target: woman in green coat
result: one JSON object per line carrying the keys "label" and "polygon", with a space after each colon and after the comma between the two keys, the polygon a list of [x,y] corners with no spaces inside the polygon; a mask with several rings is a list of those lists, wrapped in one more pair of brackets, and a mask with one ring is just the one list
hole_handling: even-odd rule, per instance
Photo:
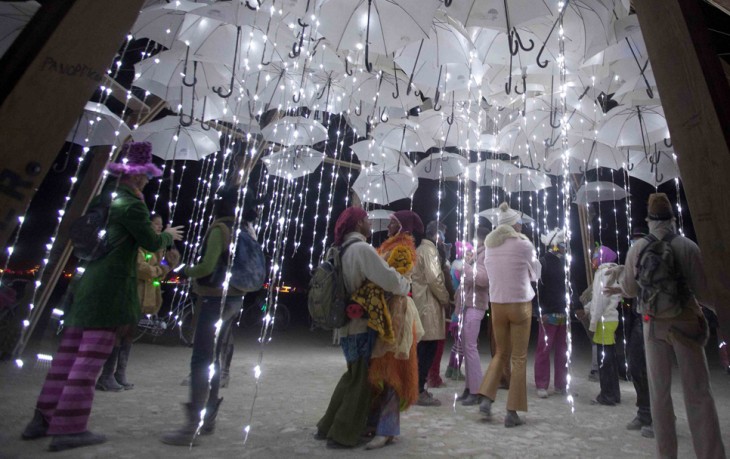
{"label": "woman in green coat", "polygon": [[95,381],[114,344],[116,331],[118,327],[137,323],[140,313],[139,297],[137,291],[136,256],[139,247],[153,251],[172,245],[173,240],[182,240],[181,227],[166,228],[162,234],[156,234],[152,229],[148,210],[143,199],[142,190],[152,177],[158,177],[163,173],[151,162],[151,144],[134,142],[123,145],[121,156],[127,160],[123,163],[110,164],[109,169],[112,174],[119,176],[119,180],[105,188],[104,193],[113,193],[106,230],[111,251],[99,259],[89,262],[73,291],[73,303],[64,318],[65,332],[36,404],[35,415],[22,434],[25,440],[53,436],[49,449],[57,451],[106,442],[106,437],[86,430],[93,401]]}

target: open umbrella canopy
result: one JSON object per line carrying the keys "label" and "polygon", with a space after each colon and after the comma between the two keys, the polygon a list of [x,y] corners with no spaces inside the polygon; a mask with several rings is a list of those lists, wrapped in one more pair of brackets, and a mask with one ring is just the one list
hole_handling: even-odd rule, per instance
{"label": "open umbrella canopy", "polygon": [[[498,207],[496,207],[480,211],[478,215],[485,218],[489,220],[493,226],[498,226],[498,221],[499,215],[501,211]],[[521,217],[523,224],[529,224],[534,223],[534,219],[526,213],[522,212]]]}
{"label": "open umbrella canopy", "polygon": [[412,168],[402,165],[398,166],[386,165],[374,165],[362,169],[359,176],[352,185],[352,189],[358,194],[362,202],[370,202],[378,204],[387,204],[402,199],[411,198],[418,185],[418,181],[413,172]]}
{"label": "open umbrella canopy", "polygon": [[203,6],[203,4],[185,0],[178,0],[172,3],[166,3],[149,6],[141,11],[130,32],[136,38],[146,38],[160,44],[169,49],[173,47],[173,43],[177,40],[179,33],[187,13]]}
{"label": "open umbrella canopy", "polygon": [[286,146],[303,145],[313,145],[327,139],[327,130],[319,121],[301,116],[286,116],[262,128],[262,133],[265,140],[281,144]]}
{"label": "open umbrella canopy", "polygon": [[618,147],[625,146],[648,146],[669,137],[668,129],[662,106],[618,106],[607,113],[606,118],[599,124],[597,140],[609,145]]}
{"label": "open umbrella canopy", "polygon": [[[579,135],[568,135],[568,151],[570,173],[580,173],[600,167],[604,167],[618,170],[622,168],[627,155],[616,148],[611,147],[596,140],[587,139]],[[563,149],[555,148],[548,155],[546,162],[546,170],[552,171],[557,174],[563,174]]]}
{"label": "open umbrella canopy", "polygon": [[391,119],[387,122],[378,124],[372,131],[372,136],[380,145],[403,152],[424,152],[437,144],[430,136],[428,131],[415,122],[407,119]]}
{"label": "open umbrella canopy", "polygon": [[396,165],[400,162],[410,166],[411,163],[400,151],[381,145],[378,141],[372,140],[364,140],[351,145],[350,148],[355,154],[361,162],[368,162],[376,164],[391,165]]}
{"label": "open umbrella canopy", "polygon": [[473,26],[483,27],[497,30],[506,31],[508,26],[518,26],[539,17],[551,15],[551,9],[545,0],[464,0],[455,2],[447,9],[448,13],[468,27]]}
{"label": "open umbrella canopy", "polygon": [[322,163],[326,155],[323,153],[306,147],[286,150],[266,156],[262,159],[266,166],[269,174],[285,178],[291,180],[302,177],[315,171]]}
{"label": "open umbrella canopy", "polygon": [[220,149],[220,132],[212,129],[206,131],[198,122],[187,127],[180,125],[178,116],[168,116],[141,126],[132,132],[132,136],[135,141],[146,141],[152,143],[152,154],[164,160],[199,160]]}
{"label": "open umbrella canopy", "polygon": [[390,221],[390,216],[395,212],[390,210],[382,209],[375,209],[368,212],[368,218],[371,222],[372,232],[386,231],[388,225]]}
{"label": "open umbrella canopy", "polygon": [[442,151],[430,155],[418,162],[414,169],[417,177],[435,180],[456,177],[463,173],[468,162],[467,158],[461,155]]}
{"label": "open umbrella canopy", "polygon": [[83,112],[79,120],[72,131],[69,134],[65,141],[88,147],[103,145],[112,145],[119,144],[130,135],[131,130],[122,119],[112,112],[103,104],[92,102],[87,102]]}
{"label": "open umbrella canopy", "polygon": [[40,7],[39,3],[35,1],[27,1],[23,2],[0,2],[0,56],[3,55],[35,13]]}
{"label": "open umbrella canopy", "polygon": [[510,193],[517,192],[533,192],[548,188],[552,186],[552,181],[546,174],[530,169],[524,169],[519,169],[515,172],[506,173],[502,187],[505,191]]}
{"label": "open umbrella canopy", "polygon": [[643,151],[629,151],[629,157],[626,169],[629,175],[650,184],[655,187],[657,187],[676,178],[680,177],[678,165],[671,149],[659,150],[652,147],[646,155]]}
{"label": "open umbrella canopy", "polygon": [[580,205],[584,205],[588,203],[607,201],[614,201],[623,199],[629,196],[628,192],[614,183],[602,181],[584,183],[576,192],[574,203]]}
{"label": "open umbrella canopy", "polygon": [[513,164],[505,161],[497,160],[486,160],[468,164],[465,171],[466,177],[477,184],[477,186],[501,186],[504,180],[504,176],[510,173],[517,172],[519,169]]}

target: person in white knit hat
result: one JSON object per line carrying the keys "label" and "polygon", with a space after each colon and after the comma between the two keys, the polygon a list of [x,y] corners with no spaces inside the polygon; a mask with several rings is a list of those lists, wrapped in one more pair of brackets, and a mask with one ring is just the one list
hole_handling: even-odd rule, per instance
{"label": "person in white knit hat", "polygon": [[522,214],[512,208],[506,203],[501,203],[497,226],[485,239],[485,263],[489,284],[489,293],[497,347],[495,356],[491,361],[478,393],[484,397],[480,405],[480,412],[487,418],[491,418],[491,408],[497,392],[503,367],[506,360],[510,358],[512,367],[507,405],[507,415],[504,421],[505,427],[513,427],[523,424],[523,420],[517,415],[517,411],[527,411],[526,363],[531,324],[532,306],[531,300],[536,295],[531,283],[540,279],[541,267],[532,244],[528,238],[522,234]]}

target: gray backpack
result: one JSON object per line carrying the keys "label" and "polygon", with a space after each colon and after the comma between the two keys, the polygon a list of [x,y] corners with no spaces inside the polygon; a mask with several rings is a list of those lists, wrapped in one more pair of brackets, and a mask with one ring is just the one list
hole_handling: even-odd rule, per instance
{"label": "gray backpack", "polygon": [[349,297],[344,286],[342,272],[341,257],[349,246],[360,241],[355,239],[339,247],[333,246],[328,250],[322,263],[315,268],[309,285],[308,306],[313,325],[328,330],[342,327],[347,323],[346,308]]}
{"label": "gray backpack", "polygon": [[671,243],[678,235],[670,234],[661,239],[651,234],[643,239],[649,241],[639,255],[636,267],[636,280],[639,286],[639,291],[637,312],[659,318],[667,318],[676,317],[682,310],[690,298],[690,293],[674,254]]}

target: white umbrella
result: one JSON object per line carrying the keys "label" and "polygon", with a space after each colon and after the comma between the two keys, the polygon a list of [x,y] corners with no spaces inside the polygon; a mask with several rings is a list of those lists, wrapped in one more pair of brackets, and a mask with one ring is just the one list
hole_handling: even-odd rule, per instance
{"label": "white umbrella", "polygon": [[418,181],[411,168],[403,165],[398,166],[378,165],[374,165],[362,169],[359,175],[351,187],[358,195],[362,202],[370,202],[378,204],[387,204],[402,199],[411,198],[418,185]]}
{"label": "white umbrella", "polygon": [[87,102],[78,123],[69,134],[66,141],[87,147],[102,145],[112,145],[120,143],[131,134],[131,130],[122,119],[108,109],[105,105],[94,102]]}
{"label": "white umbrella", "polygon": [[[493,226],[498,226],[498,221],[499,215],[501,211],[498,207],[480,211],[478,215],[482,217],[486,218],[491,222]],[[526,213],[522,212],[521,217],[523,224],[527,224],[534,223],[535,220]]]}
{"label": "white umbrella", "polygon": [[625,190],[612,182],[597,181],[599,182],[590,182],[583,185],[577,190],[575,198],[573,202],[579,205],[584,205],[588,203],[606,201],[614,201],[626,198],[630,194]]}
{"label": "white umbrella", "polygon": [[672,151],[662,151],[652,148],[647,155],[642,151],[629,151],[629,161],[626,168],[629,175],[657,187],[662,184],[680,177],[678,166],[676,160]]}
{"label": "white umbrella", "polygon": [[504,178],[503,189],[507,192],[532,192],[541,190],[552,186],[551,179],[546,174],[529,169],[519,169],[515,172],[507,173]]}
{"label": "white umbrella", "polygon": [[[600,167],[604,167],[618,170],[622,168],[626,158],[626,155],[617,149],[609,146],[598,141],[584,138],[580,136],[572,135],[568,135],[568,145],[569,167],[570,173],[580,173]],[[563,153],[562,149],[556,148],[550,152],[546,161],[546,171],[552,171],[556,174],[562,174],[563,160]]]}
{"label": "white umbrella", "polygon": [[468,32],[457,22],[443,14],[437,14],[431,26],[431,32],[429,37],[407,45],[395,54],[395,62],[410,75],[412,80],[418,87],[434,89],[443,93],[457,89],[466,88],[472,78],[479,84],[484,72],[474,45],[468,37]]}
{"label": "white umbrella", "polygon": [[414,170],[418,178],[422,178],[438,180],[445,178],[457,177],[463,173],[468,162],[467,158],[459,154],[444,152],[438,152],[430,155],[417,163]]}
{"label": "white umbrella", "polygon": [[424,152],[436,144],[429,134],[427,130],[423,129],[417,122],[406,119],[390,119],[388,122],[380,123],[373,129],[372,134],[373,138],[383,146],[405,152]]}
{"label": "white umbrella", "polygon": [[377,164],[390,165],[397,165],[399,161],[410,166],[410,160],[408,159],[397,150],[383,146],[379,142],[372,140],[364,140],[350,145],[350,148],[360,161],[364,161]]}
{"label": "white umbrella", "polygon": [[461,111],[459,105],[454,105],[447,107],[442,107],[441,111],[429,110],[422,112],[419,117],[419,123],[424,131],[432,133],[432,137],[438,146],[454,146],[463,149],[470,149],[475,148],[480,142],[481,136],[478,130],[478,123],[467,116],[465,112]]}
{"label": "white umbrella", "polygon": [[289,150],[271,154],[262,158],[263,162],[266,163],[268,174],[277,176],[292,180],[302,177],[315,171],[323,161],[325,157],[324,153],[308,148],[303,149]]}
{"label": "white umbrella", "polygon": [[421,100],[416,96],[414,91],[407,93],[408,81],[402,77],[383,72],[372,74],[365,74],[358,77],[351,87],[351,97],[356,101],[379,107],[392,107],[406,110],[421,105]]}
{"label": "white umbrella", "polygon": [[497,160],[486,160],[468,164],[465,171],[466,177],[477,184],[477,186],[493,186],[497,187],[502,186],[505,175],[512,172],[517,172],[519,169],[513,164],[505,161]]}
{"label": "white umbrella", "polygon": [[597,140],[612,146],[648,146],[669,137],[668,129],[662,106],[618,106],[611,110],[600,124],[598,131]]}
{"label": "white umbrella", "polygon": [[177,38],[187,13],[204,5],[186,0],[177,0],[176,2],[149,6],[141,11],[130,31],[135,38],[147,38],[168,48],[172,48]]}
{"label": "white umbrella", "polygon": [[390,210],[382,209],[375,209],[368,212],[368,217],[371,222],[372,232],[378,232],[387,230],[387,227],[390,222],[390,216],[395,212]]}
{"label": "white umbrella", "polygon": [[352,50],[365,48],[366,62],[370,51],[388,56],[409,43],[428,37],[432,20],[440,2],[439,0],[326,0],[321,4],[319,18],[319,31],[338,49],[347,49]]}
{"label": "white umbrella", "polygon": [[454,2],[446,10],[450,15],[461,22],[466,26],[476,26],[505,31],[507,27],[507,11],[509,14],[509,20],[510,26],[516,26],[542,16],[552,15],[550,8],[545,0],[462,0]]}
{"label": "white umbrella", "polygon": [[4,54],[29,21],[40,7],[39,3],[35,1],[28,1],[24,2],[0,2],[0,57]]}
{"label": "white umbrella", "polygon": [[152,154],[165,160],[198,160],[220,149],[220,133],[213,129],[206,131],[197,123],[186,127],[180,125],[178,116],[169,116],[141,126],[132,132],[132,136],[135,141],[146,141],[152,143]]}
{"label": "white umbrella", "polygon": [[289,146],[300,145],[313,145],[328,139],[327,129],[319,122],[313,119],[300,116],[286,116],[266,126],[261,130],[265,140]]}

